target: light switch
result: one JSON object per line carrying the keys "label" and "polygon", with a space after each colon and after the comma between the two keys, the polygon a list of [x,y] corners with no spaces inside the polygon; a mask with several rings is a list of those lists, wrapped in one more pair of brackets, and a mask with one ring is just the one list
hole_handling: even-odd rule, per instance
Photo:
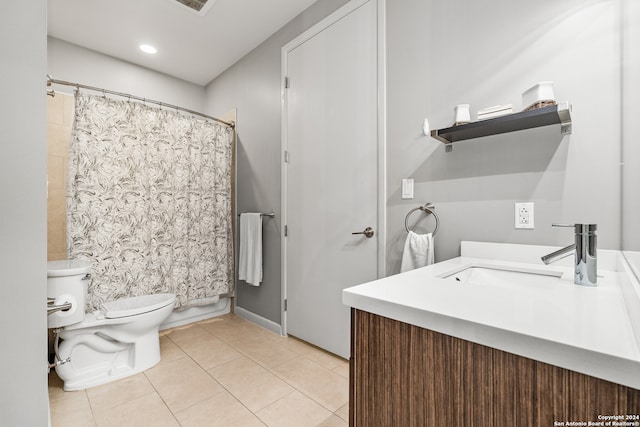
{"label": "light switch", "polygon": [[414,197],[414,179],[403,179],[402,182],[402,199],[413,199]]}

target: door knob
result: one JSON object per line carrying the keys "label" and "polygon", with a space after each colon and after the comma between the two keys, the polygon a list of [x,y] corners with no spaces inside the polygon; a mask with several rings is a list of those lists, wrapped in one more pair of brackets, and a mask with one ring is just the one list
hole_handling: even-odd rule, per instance
{"label": "door knob", "polygon": [[353,232],[352,235],[363,234],[366,236],[364,237],[370,238],[374,236],[374,230],[370,227],[366,227],[364,231],[357,232]]}

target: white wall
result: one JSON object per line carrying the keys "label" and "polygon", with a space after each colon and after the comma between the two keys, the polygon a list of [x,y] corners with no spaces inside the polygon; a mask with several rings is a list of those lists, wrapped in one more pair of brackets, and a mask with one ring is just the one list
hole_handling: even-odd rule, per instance
{"label": "white wall", "polygon": [[0,161],[0,292],[3,304],[0,314],[0,323],[3,327],[0,357],[0,423],[4,426],[46,426],[48,410],[47,383],[46,256],[46,184],[45,87],[46,63],[46,0],[0,2],[0,76],[3,82],[3,100],[0,106],[0,119],[2,134]]}
{"label": "white wall", "polygon": [[[48,61],[47,72],[55,79],[73,82],[129,94],[187,108],[199,112],[203,111],[205,94],[204,87],[191,83],[136,65],[54,38],[48,37]],[[72,94],[75,88],[66,86],[55,86],[55,90]]]}
{"label": "white wall", "polygon": [[281,247],[280,243],[281,217],[281,154],[280,111],[281,105],[280,86],[280,75],[281,47],[343,5],[347,0],[320,0],[313,5],[209,84],[206,89],[205,113],[219,116],[234,108],[238,108],[237,133],[237,212],[276,212],[274,220],[265,219],[263,233],[263,281],[260,287],[255,287],[240,281],[237,287],[237,305],[270,321],[280,324],[281,286]]}
{"label": "white wall", "polygon": [[[626,21],[626,31],[623,56],[625,66],[623,70],[624,85],[623,98],[623,173],[623,223],[622,250],[640,251],[640,224],[638,220],[640,209],[640,119],[640,58],[640,2],[636,0],[627,0],[624,2],[625,8],[624,17]],[[640,270],[640,266],[636,267]]]}
{"label": "white wall", "polygon": [[[619,2],[612,0],[543,0],[535,2],[524,0],[493,0],[484,2],[407,0],[400,2],[387,2],[388,178],[388,273],[398,272],[405,233],[403,229],[404,217],[411,208],[428,201],[435,204],[441,220],[440,230],[436,240],[436,261],[458,256],[460,240],[561,245],[572,243],[573,235],[567,229],[551,229],[552,222],[585,222],[598,224],[600,248],[616,249],[620,247],[620,47]],[[445,153],[443,144],[421,134],[422,121],[427,116],[433,127],[449,127],[453,121],[453,107],[460,103],[470,103],[473,112],[482,107],[511,103],[518,112],[521,106],[521,93],[538,81],[554,80],[557,98],[573,103],[573,134],[562,139],[557,126],[458,143],[452,153]],[[514,205],[516,201],[535,201],[535,230],[514,230]],[[415,200],[400,199],[401,178],[415,178]]]}

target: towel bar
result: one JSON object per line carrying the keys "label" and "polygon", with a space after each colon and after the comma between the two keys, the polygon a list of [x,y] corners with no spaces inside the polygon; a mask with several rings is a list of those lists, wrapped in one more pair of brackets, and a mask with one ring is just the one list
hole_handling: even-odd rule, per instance
{"label": "towel bar", "polygon": [[417,207],[409,211],[405,218],[405,228],[408,233],[410,230],[408,224],[408,220],[412,213],[418,210],[424,211],[427,215],[432,214],[436,220],[435,228],[432,234],[435,236],[438,230],[439,226],[439,219],[437,215],[434,210],[436,208],[429,202],[424,205]]}
{"label": "towel bar", "polygon": [[[261,213],[259,214],[263,217],[266,216],[272,218],[276,217],[275,216],[275,212],[270,212],[272,213]],[[242,214],[238,214],[239,217]]]}

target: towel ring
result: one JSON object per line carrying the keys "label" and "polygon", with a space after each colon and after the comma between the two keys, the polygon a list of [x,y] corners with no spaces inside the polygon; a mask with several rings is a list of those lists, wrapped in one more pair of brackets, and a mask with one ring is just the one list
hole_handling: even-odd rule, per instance
{"label": "towel ring", "polygon": [[437,215],[433,209],[436,209],[431,203],[427,203],[423,206],[419,206],[409,211],[405,218],[405,228],[408,233],[410,230],[408,224],[408,220],[412,213],[418,210],[424,211],[427,215],[432,214],[436,220],[435,228],[432,234],[435,236],[438,230],[439,226],[439,219]]}

